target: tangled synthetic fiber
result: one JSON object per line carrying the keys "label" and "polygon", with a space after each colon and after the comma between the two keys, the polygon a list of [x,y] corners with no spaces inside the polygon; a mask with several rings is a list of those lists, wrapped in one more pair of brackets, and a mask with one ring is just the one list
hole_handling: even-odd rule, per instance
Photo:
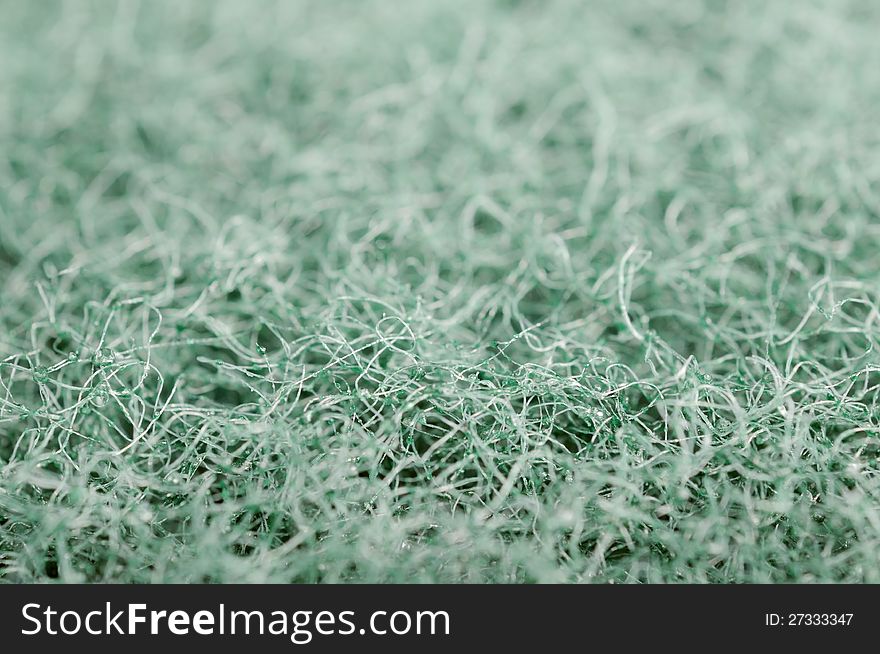
{"label": "tangled synthetic fiber", "polygon": [[236,2],[3,2],[0,26],[0,580],[155,582],[681,582],[880,581],[880,357],[880,164],[876,109],[880,106],[880,4],[865,1],[353,2]]}

